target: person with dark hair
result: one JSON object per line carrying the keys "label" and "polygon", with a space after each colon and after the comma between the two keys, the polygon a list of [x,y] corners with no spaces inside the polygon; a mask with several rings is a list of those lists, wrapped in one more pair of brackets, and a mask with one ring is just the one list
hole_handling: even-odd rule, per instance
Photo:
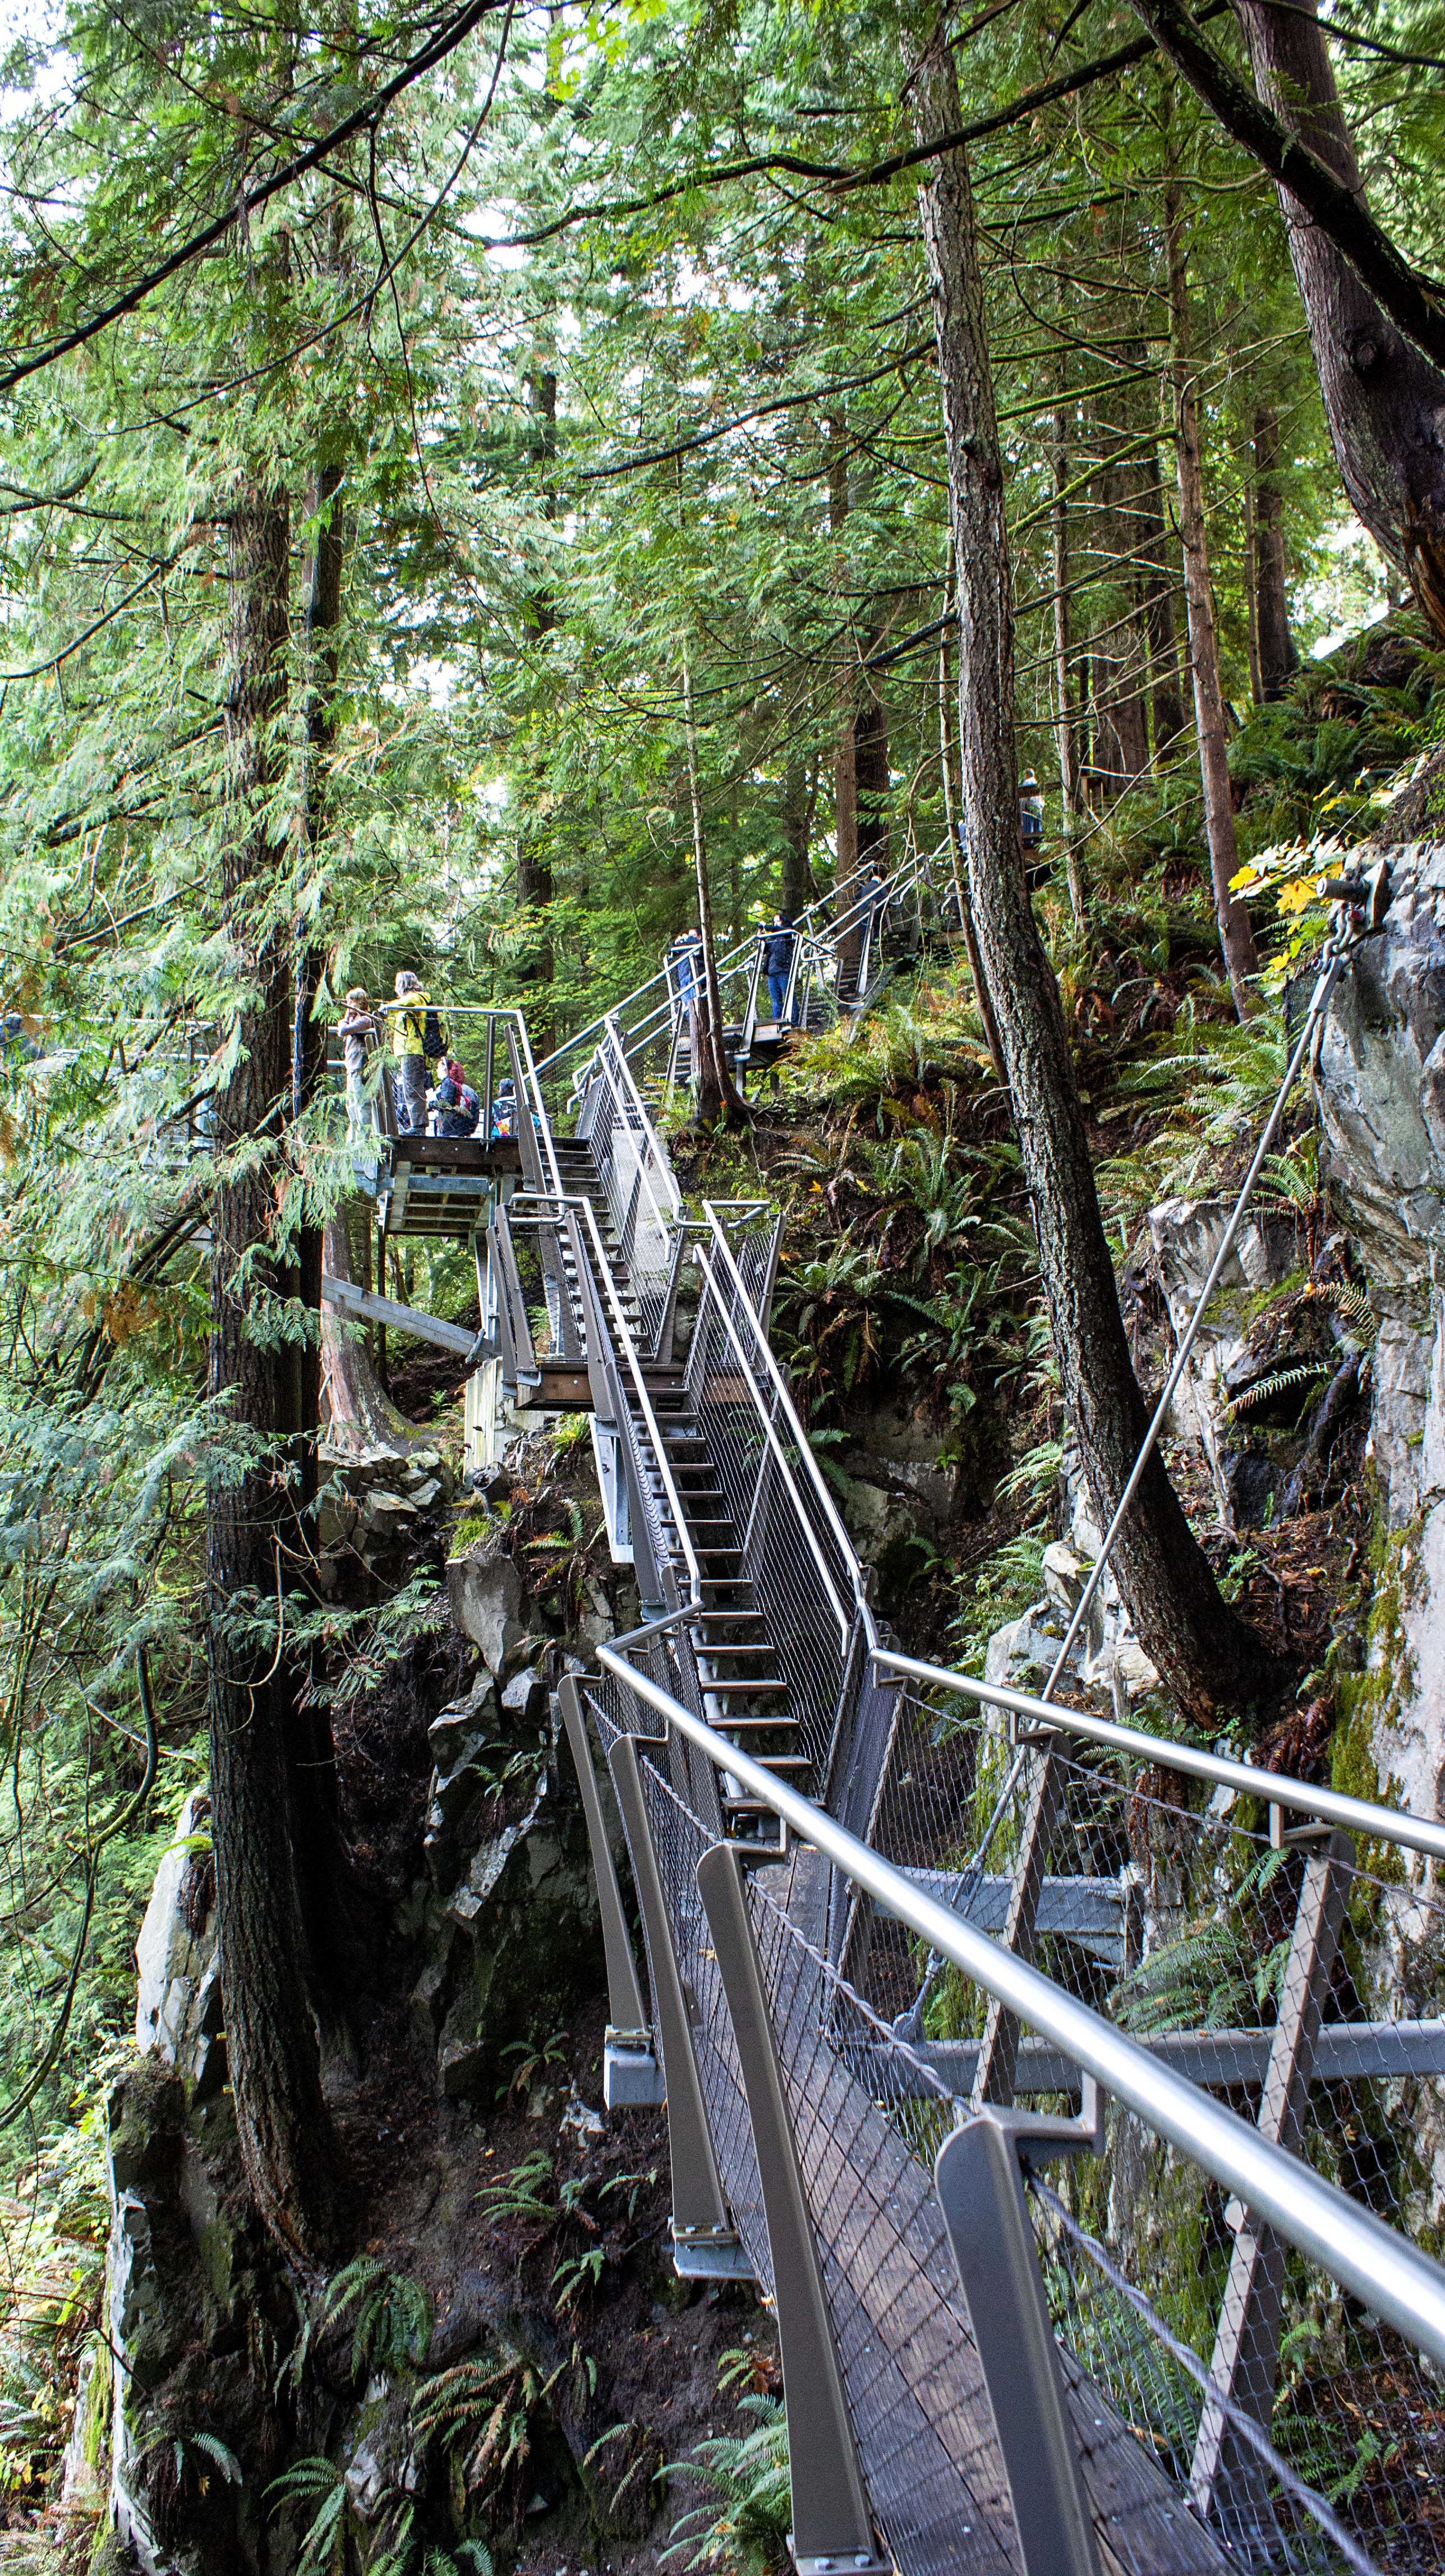
{"label": "person with dark hair", "polygon": [[[796,945],[796,935],[791,914],[780,911],[775,914],[771,929],[764,934],[763,970],[767,980],[774,1021],[779,1023],[783,1020]],[[792,1025],[797,1026],[798,1017],[796,1001],[792,1013]]]}

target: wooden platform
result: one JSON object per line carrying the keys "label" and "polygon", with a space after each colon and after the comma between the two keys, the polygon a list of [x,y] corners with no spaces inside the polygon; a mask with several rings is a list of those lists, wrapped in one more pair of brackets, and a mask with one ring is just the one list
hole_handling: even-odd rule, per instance
{"label": "wooden platform", "polygon": [[374,1170],[360,1179],[363,1189],[377,1200],[379,1220],[386,1235],[467,1239],[485,1221],[497,1181],[504,1175],[516,1176],[522,1167],[518,1139],[450,1138],[410,1135],[379,1141]]}

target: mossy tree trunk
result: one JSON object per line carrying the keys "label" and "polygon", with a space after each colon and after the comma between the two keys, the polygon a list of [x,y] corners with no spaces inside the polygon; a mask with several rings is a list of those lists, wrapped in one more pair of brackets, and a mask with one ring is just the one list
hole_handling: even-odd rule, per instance
{"label": "mossy tree trunk", "polygon": [[[1057,988],[1030,907],[1018,838],[1012,621],[1003,482],[969,172],[961,147],[930,162],[920,199],[940,369],[959,606],[962,791],[972,905],[982,963],[994,1004],[1035,1224],[1065,1403],[1077,1433],[1100,1526],[1110,1519],[1137,1455],[1147,1421],[1125,1334]],[[1113,1559],[1119,1584],[1146,1650],[1186,1709],[1256,1701],[1269,1676],[1265,1649],[1225,1603],[1156,1451],[1120,1533]],[[926,44],[910,48],[910,93],[920,142],[957,130],[963,122],[953,61],[937,28]]]}
{"label": "mossy tree trunk", "polygon": [[237,492],[228,518],[233,664],[225,712],[229,776],[221,870],[222,917],[242,998],[234,1033],[234,1064],[215,1104],[210,1394],[232,1454],[213,1475],[208,1499],[207,1586],[211,1781],[225,2022],[239,2138],[247,2174],[267,2228],[302,2259],[317,2259],[327,2245],[336,2201],[336,2148],[323,2095],[297,1849],[297,1818],[292,1763],[298,1716],[295,1668],[286,1648],[283,1618],[307,1540],[298,1507],[302,1420],[301,1346],[282,1330],[281,1300],[295,1296],[298,1277],[279,1260],[275,1235],[293,1066],[292,932],[278,901],[287,857],[277,805],[285,754],[290,518],[284,490],[248,487]]}

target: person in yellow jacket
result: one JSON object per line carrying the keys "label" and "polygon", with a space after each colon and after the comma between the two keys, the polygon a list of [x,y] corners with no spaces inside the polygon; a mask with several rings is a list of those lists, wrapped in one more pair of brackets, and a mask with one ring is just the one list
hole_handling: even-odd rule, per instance
{"label": "person in yellow jacket", "polygon": [[416,974],[402,969],[395,978],[396,1007],[393,1016],[393,1047],[398,1128],[404,1133],[425,1134],[427,1124],[428,1061],[425,1033],[430,1001]]}

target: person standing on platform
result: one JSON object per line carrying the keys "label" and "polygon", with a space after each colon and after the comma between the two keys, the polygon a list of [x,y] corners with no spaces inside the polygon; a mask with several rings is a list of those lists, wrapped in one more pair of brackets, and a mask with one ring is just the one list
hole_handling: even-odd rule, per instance
{"label": "person standing on platform", "polygon": [[[792,916],[780,911],[775,914],[772,927],[765,937],[764,966],[775,1023],[783,1021],[796,944],[796,936]],[[798,1015],[795,1001],[791,1017],[793,1026],[797,1025]]]}
{"label": "person standing on platform", "polygon": [[364,1089],[366,1040],[377,1033],[377,1024],[365,987],[350,988],[345,997],[345,1013],[336,1030],[342,1042],[345,1068],[348,1142],[354,1145],[362,1141],[371,1125]]}
{"label": "person standing on platform", "polygon": [[445,1035],[418,976],[406,969],[396,974],[393,1043],[397,1119],[400,1133],[426,1134],[428,1106],[428,1056],[442,1057],[446,1050]]}

